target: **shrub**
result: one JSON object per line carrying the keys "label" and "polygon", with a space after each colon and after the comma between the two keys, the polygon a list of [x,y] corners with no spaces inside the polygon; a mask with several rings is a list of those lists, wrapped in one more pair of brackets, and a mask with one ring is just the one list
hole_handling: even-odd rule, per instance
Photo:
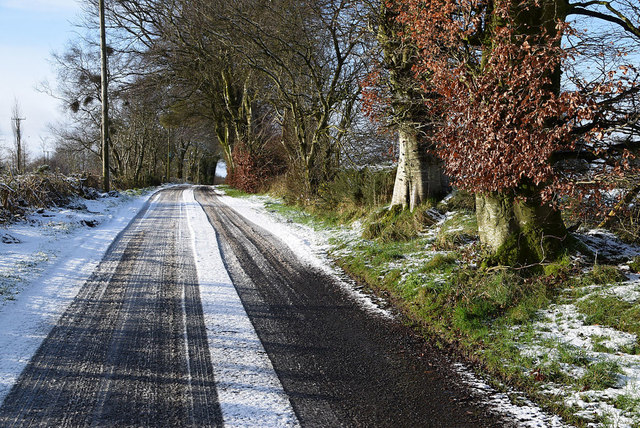
{"label": "shrub", "polygon": [[347,206],[372,208],[388,204],[392,196],[395,174],[395,169],[371,169],[366,167],[359,169],[352,168],[338,171],[332,181],[321,186],[318,195],[321,205],[330,208],[343,207]]}
{"label": "shrub", "polygon": [[52,206],[63,206],[69,204],[76,196],[92,197],[95,191],[84,186],[83,179],[75,177],[68,177],[44,171],[38,173],[15,176],[0,176],[0,223],[8,222],[23,215],[32,208],[44,208]]}
{"label": "shrub", "polygon": [[232,153],[232,157],[234,162],[234,168],[229,174],[227,178],[227,183],[236,188],[248,193],[256,193],[267,188],[273,179],[284,172],[285,164],[274,148],[268,145],[257,151],[253,151],[241,143],[235,145]]}

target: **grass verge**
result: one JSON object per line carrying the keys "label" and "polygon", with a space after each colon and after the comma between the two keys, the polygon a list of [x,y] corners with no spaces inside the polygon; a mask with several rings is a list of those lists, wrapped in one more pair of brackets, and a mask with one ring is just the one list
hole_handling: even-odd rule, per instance
{"label": "grass verge", "polygon": [[457,353],[484,373],[488,373],[500,382],[525,392],[544,408],[563,417],[567,422],[579,426],[591,424],[606,426],[611,417],[608,413],[585,412],[581,403],[591,400],[601,400],[630,421],[629,426],[640,425],[640,415],[636,411],[640,399],[634,394],[601,395],[618,384],[626,368],[616,359],[620,354],[631,355],[639,353],[637,341],[616,345],[602,334],[580,339],[576,345],[565,338],[588,326],[635,334],[640,332],[640,313],[635,302],[626,302],[605,293],[612,285],[627,279],[616,266],[596,265],[587,269],[568,254],[554,263],[545,265],[542,274],[536,275],[503,267],[478,268],[481,251],[476,243],[477,228],[474,214],[465,208],[452,212],[440,205],[435,210],[432,204],[419,207],[417,216],[409,216],[406,211],[382,210],[371,213],[351,235],[336,231],[338,226],[360,216],[344,210],[329,212],[288,206],[270,199],[266,204],[267,209],[290,220],[308,225],[317,230],[330,230],[331,256],[348,274],[391,302],[430,340]]}

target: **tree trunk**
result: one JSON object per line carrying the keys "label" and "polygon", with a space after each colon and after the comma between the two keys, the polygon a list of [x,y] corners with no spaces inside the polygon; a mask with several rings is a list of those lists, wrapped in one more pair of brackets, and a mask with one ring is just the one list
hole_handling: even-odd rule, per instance
{"label": "tree trunk", "polygon": [[416,206],[430,198],[440,197],[444,190],[442,169],[438,159],[429,153],[426,147],[419,143],[415,129],[402,129],[398,131],[399,137],[399,159],[391,206],[402,206],[413,211]]}
{"label": "tree trunk", "polygon": [[137,156],[136,162],[136,166],[134,172],[133,183],[134,181],[134,186],[140,186],[140,177],[144,165],[145,149],[145,144],[144,139],[140,145],[140,151]]}
{"label": "tree trunk", "polygon": [[180,180],[185,181],[184,170],[184,165],[188,150],[191,145],[191,141],[180,138],[178,141],[176,152],[177,152],[178,163],[177,168],[177,176]]}
{"label": "tree trunk", "polygon": [[535,191],[529,194],[527,199],[520,199],[513,196],[499,193],[476,194],[476,212],[479,234],[481,243],[487,246],[493,254],[492,259],[493,263],[512,266],[529,264],[552,260],[558,257],[566,247],[568,235],[559,211],[546,204],[542,204]]}
{"label": "tree trunk", "polygon": [[[517,196],[495,193],[476,194],[476,213],[481,243],[487,246],[493,253],[490,261],[504,265],[523,265],[556,259],[565,250],[569,237],[559,211],[546,204],[542,204],[539,189],[524,183],[514,190]],[[535,5],[524,2],[514,2],[510,11],[517,29],[515,33],[533,35],[554,34],[558,21],[565,22],[567,10],[566,2],[557,0],[545,0]],[[550,90],[557,94],[560,92],[561,69],[559,67],[549,74]],[[488,37],[484,48],[482,62],[485,67],[493,49],[493,39]],[[504,24],[502,15],[493,14],[491,27],[496,28]]]}

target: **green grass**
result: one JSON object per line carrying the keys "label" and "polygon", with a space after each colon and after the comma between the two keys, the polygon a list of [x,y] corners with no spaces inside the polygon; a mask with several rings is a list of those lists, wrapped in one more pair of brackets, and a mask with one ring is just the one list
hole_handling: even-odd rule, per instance
{"label": "green grass", "polygon": [[458,258],[457,254],[453,253],[445,254],[437,253],[421,267],[420,270],[421,273],[441,273],[447,275],[451,274],[457,266],[457,262]]}
{"label": "green grass", "polygon": [[637,273],[640,272],[640,256],[636,256],[628,263],[629,267],[635,272]]}
{"label": "green grass", "polygon": [[387,208],[378,209],[365,220],[363,238],[377,241],[386,242],[407,241],[419,237],[421,231],[434,224],[437,221],[429,214],[429,210],[434,204],[427,203],[415,208],[413,212],[406,210],[402,210],[401,206],[395,206],[391,209]]}
{"label": "green grass", "polygon": [[583,285],[602,285],[615,283],[627,280],[625,275],[615,266],[596,264],[587,274],[583,276]]}
{"label": "green grass", "polygon": [[558,344],[556,348],[558,351],[559,356],[558,361],[561,363],[567,364],[578,367],[586,367],[589,363],[589,359],[586,353],[583,349],[577,348],[573,346],[564,344]]}
{"label": "green grass", "polygon": [[545,283],[533,281],[508,270],[484,271],[466,268],[458,263],[459,255],[455,253],[429,255],[425,249],[413,257],[426,260],[423,264],[413,267],[410,273],[401,278],[397,270],[384,270],[388,263],[404,259],[403,255],[410,253],[407,247],[415,247],[410,243],[389,243],[373,241],[365,245],[355,245],[350,251],[339,257],[338,262],[346,271],[378,288],[396,295],[409,310],[411,315],[436,333],[451,338],[455,337],[476,339],[487,337],[490,325],[498,321],[508,324],[518,324],[531,319],[535,312],[550,303],[554,289]]}
{"label": "green grass", "polygon": [[615,361],[608,361],[603,361],[595,362],[587,366],[585,374],[578,379],[577,385],[580,389],[585,390],[589,389],[594,390],[602,390],[616,385],[617,383],[618,376],[621,372],[620,366]]}
{"label": "green grass", "polygon": [[434,244],[434,249],[449,251],[454,251],[463,246],[473,241],[478,233],[477,221],[474,213],[464,211],[462,212],[457,212],[445,220],[436,237]]}
{"label": "green grass", "polygon": [[543,267],[544,271],[544,275],[554,277],[565,277],[570,274],[573,268],[573,264],[570,257],[566,254],[554,262],[546,265]]}
{"label": "green grass", "polygon": [[640,335],[640,306],[619,299],[613,296],[607,296],[595,295],[578,301],[576,304],[580,312],[586,315],[586,323],[596,325],[602,325],[614,328],[618,330],[634,334]]}
{"label": "green grass", "polygon": [[627,412],[632,412],[640,415],[640,399],[632,396],[628,394],[620,394],[613,400],[612,404],[617,408]]}
{"label": "green grass", "polygon": [[617,349],[613,349],[604,345],[604,343],[608,338],[604,336],[591,335],[591,339],[594,351],[598,352],[607,353],[615,353]]}
{"label": "green grass", "polygon": [[299,208],[294,206],[289,206],[279,202],[265,202],[264,205],[267,211],[278,214],[294,222],[319,228],[325,227],[324,222]]}
{"label": "green grass", "polygon": [[252,196],[252,195],[235,188],[232,187],[228,185],[220,185],[216,186],[218,189],[223,190],[226,195],[231,197],[242,198]]}
{"label": "green grass", "polygon": [[[350,225],[354,220],[363,218],[368,212],[364,207],[348,206],[344,205],[334,210],[326,210],[319,206],[308,206],[290,205],[278,200],[272,200],[264,203],[265,207],[269,212],[276,213],[294,222],[307,225],[316,230],[323,230],[329,228],[334,228],[346,225]],[[250,196],[239,191],[241,197]],[[233,193],[226,192],[232,197]]]}
{"label": "green grass", "polygon": [[454,192],[453,196],[446,202],[440,202],[437,204],[437,208],[444,212],[449,211],[458,211],[475,212],[475,195],[459,190]]}

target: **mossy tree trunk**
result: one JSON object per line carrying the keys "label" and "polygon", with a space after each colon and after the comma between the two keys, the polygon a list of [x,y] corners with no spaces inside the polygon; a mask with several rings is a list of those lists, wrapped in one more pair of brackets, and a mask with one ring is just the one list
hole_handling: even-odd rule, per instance
{"label": "mossy tree trunk", "polygon": [[443,192],[443,174],[439,160],[428,152],[427,148],[420,143],[415,129],[402,128],[398,131],[399,139],[399,159],[392,199],[391,206],[401,206],[411,210],[428,199],[440,196]]}
{"label": "mossy tree trunk", "polygon": [[[493,252],[492,262],[509,266],[531,264],[555,259],[563,252],[567,244],[568,234],[559,211],[541,201],[539,188],[523,183],[509,194],[492,192],[476,195],[476,211],[480,241]],[[531,35],[554,34],[558,21],[565,22],[567,11],[566,0],[543,0],[538,3],[528,2],[513,2],[511,13],[517,33]],[[560,91],[561,69],[558,67],[549,74],[549,90],[557,95]],[[482,63],[484,68],[493,50],[493,41],[489,36],[485,41]],[[492,28],[504,25],[502,17],[493,15]]]}
{"label": "mossy tree trunk", "polygon": [[567,243],[568,235],[559,211],[548,205],[541,203],[540,198],[536,196],[536,192],[528,192],[526,199],[500,193],[485,193],[476,195],[476,211],[480,240],[485,245],[493,252],[491,259],[493,263],[512,266],[532,264],[555,259],[562,253]]}

